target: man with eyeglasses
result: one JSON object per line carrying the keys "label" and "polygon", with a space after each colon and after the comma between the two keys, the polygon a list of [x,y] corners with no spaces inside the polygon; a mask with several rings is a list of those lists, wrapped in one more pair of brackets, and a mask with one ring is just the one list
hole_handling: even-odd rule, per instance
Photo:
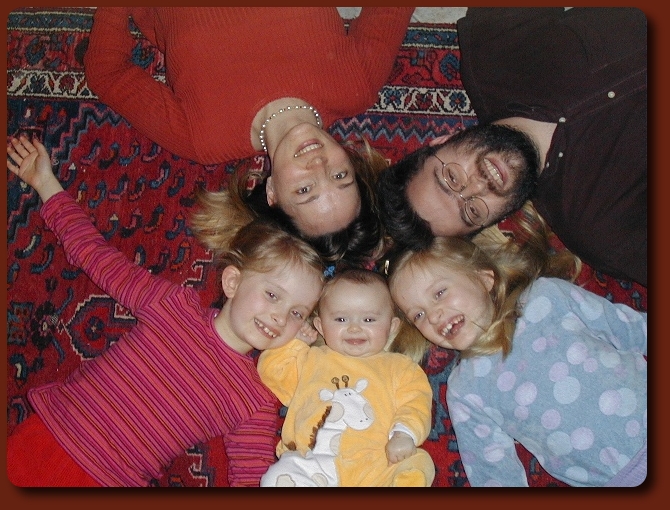
{"label": "man with eyeglasses", "polygon": [[434,236],[468,236],[503,219],[529,199],[565,245],[589,265],[610,275],[647,285],[647,168],[646,17],[636,8],[469,8],[465,17],[458,20],[462,81],[479,123],[454,134],[438,137],[383,172],[377,187],[381,214],[389,234],[399,245],[417,248],[427,245]]}

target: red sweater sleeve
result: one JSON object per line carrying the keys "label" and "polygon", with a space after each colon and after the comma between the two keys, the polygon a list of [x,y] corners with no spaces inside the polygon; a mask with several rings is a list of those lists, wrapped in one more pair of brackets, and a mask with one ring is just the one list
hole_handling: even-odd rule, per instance
{"label": "red sweater sleeve", "polygon": [[[196,158],[186,116],[182,105],[168,86],[157,81],[146,71],[133,63],[131,59],[135,41],[129,29],[128,17],[133,11],[129,8],[99,7],[95,14],[90,36],[89,46],[84,58],[86,78],[89,88],[105,103],[121,115],[137,130],[171,152],[190,159]],[[140,9],[138,16],[143,15]]]}
{"label": "red sweater sleeve", "polygon": [[353,38],[355,46],[363,66],[363,71],[367,76],[371,89],[378,90],[385,84],[391,72],[400,47],[404,39],[413,12],[415,7],[363,7],[358,17],[351,22],[349,29],[349,37]]}

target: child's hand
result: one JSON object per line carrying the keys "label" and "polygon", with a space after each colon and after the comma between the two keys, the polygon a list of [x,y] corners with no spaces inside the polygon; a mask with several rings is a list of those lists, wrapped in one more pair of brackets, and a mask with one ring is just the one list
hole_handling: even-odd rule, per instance
{"label": "child's hand", "polygon": [[404,432],[396,431],[386,444],[386,454],[389,464],[394,464],[407,458],[416,453],[416,447],[412,438]]}
{"label": "child's hand", "polygon": [[7,164],[8,169],[37,191],[44,203],[53,195],[63,190],[58,180],[53,173],[49,154],[43,144],[36,139],[32,141],[22,135],[19,139],[13,138],[7,148],[8,159]]}
{"label": "child's hand", "polygon": [[312,345],[318,337],[318,333],[314,327],[308,322],[304,321],[301,327],[296,336],[296,338],[304,342],[308,345]]}

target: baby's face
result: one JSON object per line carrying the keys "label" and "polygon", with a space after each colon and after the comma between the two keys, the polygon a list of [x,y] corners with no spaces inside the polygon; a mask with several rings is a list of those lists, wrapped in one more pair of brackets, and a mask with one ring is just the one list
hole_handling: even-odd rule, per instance
{"label": "baby's face", "polygon": [[390,337],[395,334],[401,321],[393,314],[393,304],[387,288],[381,281],[368,284],[357,283],[345,280],[334,283],[319,305],[319,316],[315,318],[314,325],[324,338],[327,345],[332,349],[342,354],[359,357],[371,356],[380,352],[384,349]]}
{"label": "baby's face", "polygon": [[493,284],[493,276],[489,273],[481,273],[472,278],[461,272],[453,270],[436,261],[427,261],[421,268],[410,264],[399,271],[394,277],[391,292],[394,300],[405,315],[429,341],[441,347],[459,350],[464,350],[471,346],[491,324],[493,313],[493,304],[489,293]]}

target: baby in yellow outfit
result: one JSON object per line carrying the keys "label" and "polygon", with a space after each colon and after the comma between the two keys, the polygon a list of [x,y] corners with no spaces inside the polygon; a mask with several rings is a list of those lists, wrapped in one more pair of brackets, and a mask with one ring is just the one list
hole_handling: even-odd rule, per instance
{"label": "baby in yellow outfit", "polygon": [[393,303],[385,279],[375,272],[355,269],[340,273],[327,283],[319,303],[319,312],[313,324],[325,341],[325,346],[311,346],[297,338],[281,348],[264,350],[259,359],[258,369],[263,381],[288,408],[277,450],[278,460],[261,479],[261,486],[431,486],[435,473],[434,464],[428,453],[419,447],[427,437],[431,426],[432,391],[424,371],[407,355],[386,351],[400,328],[400,319],[395,316]]}

